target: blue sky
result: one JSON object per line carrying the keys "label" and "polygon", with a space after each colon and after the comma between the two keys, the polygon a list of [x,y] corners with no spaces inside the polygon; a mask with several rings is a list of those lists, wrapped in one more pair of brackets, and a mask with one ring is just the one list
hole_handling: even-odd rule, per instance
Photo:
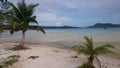
{"label": "blue sky", "polygon": [[[95,24],[96,23],[109,23],[120,24],[120,0],[25,0],[29,3],[39,3],[39,5],[36,9],[35,11],[35,15],[37,15],[37,21],[38,21],[40,25],[49,26],[61,26],[65,25],[76,26],[83,27]],[[20,1],[18,0],[11,0],[11,1],[17,3],[14,1]]]}

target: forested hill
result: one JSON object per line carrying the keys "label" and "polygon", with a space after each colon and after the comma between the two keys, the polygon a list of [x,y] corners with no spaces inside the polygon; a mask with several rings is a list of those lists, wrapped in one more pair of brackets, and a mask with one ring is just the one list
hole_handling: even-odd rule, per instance
{"label": "forested hill", "polygon": [[116,24],[106,23],[97,23],[91,26],[88,26],[88,28],[116,28],[120,27],[120,24]]}

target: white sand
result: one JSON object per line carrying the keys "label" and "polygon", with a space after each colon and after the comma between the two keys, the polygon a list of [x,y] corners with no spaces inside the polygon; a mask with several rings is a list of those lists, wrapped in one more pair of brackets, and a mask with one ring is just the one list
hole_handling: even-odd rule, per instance
{"label": "white sand", "polygon": [[[81,64],[86,61],[86,57],[83,55],[79,55],[79,58],[71,58],[71,56],[75,56],[77,54],[75,53],[65,49],[58,48],[45,46],[43,45],[39,46],[41,45],[35,45],[33,46],[28,46],[32,49],[30,49],[19,51],[15,51],[16,54],[19,54],[21,56],[20,61],[9,67],[10,68],[75,68]],[[102,62],[102,66],[106,66],[108,68],[120,68],[120,58],[116,57],[103,56],[99,56],[100,61]],[[4,43],[0,44],[1,45],[8,45],[6,46],[10,45],[8,46],[13,45],[15,45],[15,43]],[[39,56],[39,57],[35,59],[27,58],[31,56]],[[10,52],[13,53],[14,53],[14,52]],[[104,68],[106,67],[101,67]]]}

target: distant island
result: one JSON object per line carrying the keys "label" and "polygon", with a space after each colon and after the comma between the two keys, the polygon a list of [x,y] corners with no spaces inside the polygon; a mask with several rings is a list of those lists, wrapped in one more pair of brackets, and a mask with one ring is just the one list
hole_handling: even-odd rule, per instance
{"label": "distant island", "polygon": [[[108,23],[96,23],[96,24],[86,27],[82,27],[68,26],[40,26],[41,27],[45,29],[70,29],[83,28],[105,28],[103,29],[110,28],[120,28],[120,24],[116,24]],[[29,29],[33,29],[37,27],[39,27],[39,26],[33,25],[32,24],[29,28]],[[7,31],[9,27],[9,25],[1,25],[5,27],[3,28],[6,28]]]}
{"label": "distant island", "polygon": [[74,28],[78,28],[80,27],[68,26],[40,26],[46,29],[69,29]]}
{"label": "distant island", "polygon": [[116,24],[108,23],[97,23],[91,26],[86,27],[89,28],[105,28],[103,29],[110,28],[116,28],[120,27],[120,24]]}
{"label": "distant island", "polygon": [[69,26],[42,26],[43,28],[48,29],[66,29],[79,28],[105,28],[103,29],[110,28],[119,28],[120,26],[120,24],[116,24],[108,23],[96,23],[96,24],[86,27],[81,27]]}

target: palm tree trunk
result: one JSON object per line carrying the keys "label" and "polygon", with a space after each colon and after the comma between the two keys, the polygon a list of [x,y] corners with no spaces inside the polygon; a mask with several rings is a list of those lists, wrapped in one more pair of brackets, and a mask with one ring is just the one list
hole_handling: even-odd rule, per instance
{"label": "palm tree trunk", "polygon": [[100,68],[101,68],[101,63],[97,56],[95,56],[95,57],[98,62]]}
{"label": "palm tree trunk", "polygon": [[22,38],[20,44],[22,47],[24,46],[25,42],[25,31],[22,31]]}
{"label": "palm tree trunk", "polygon": [[94,58],[94,56],[92,55],[88,57],[88,62],[90,62],[92,64],[93,68],[95,68],[93,64]]}
{"label": "palm tree trunk", "polygon": [[93,65],[94,56],[89,56],[88,59],[88,61],[92,63]]}

